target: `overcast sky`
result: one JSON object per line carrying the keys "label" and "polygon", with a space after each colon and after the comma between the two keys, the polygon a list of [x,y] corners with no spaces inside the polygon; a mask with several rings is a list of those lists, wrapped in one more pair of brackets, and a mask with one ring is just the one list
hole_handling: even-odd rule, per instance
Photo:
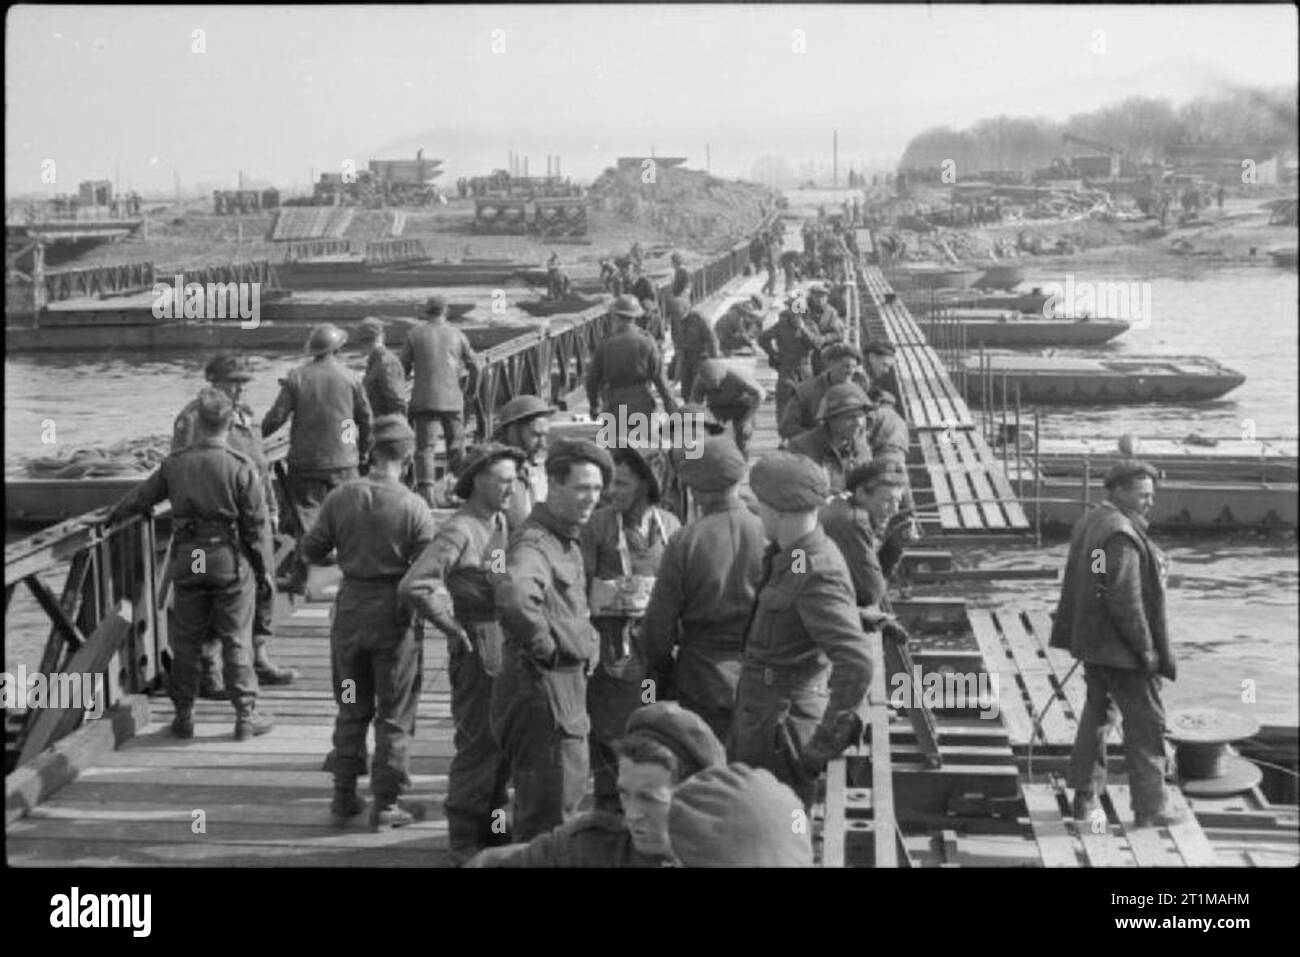
{"label": "overcast sky", "polygon": [[[312,171],[339,170],[344,159],[403,158],[422,145],[454,177],[505,166],[509,149],[529,156],[532,175],[544,174],[547,154],[562,156],[564,173],[589,180],[621,154],[683,155],[702,169],[708,142],[714,173],[744,176],[763,153],[830,162],[832,129],[839,130],[841,169],[851,160],[893,165],[911,135],[938,124],[960,127],[997,114],[1046,116],[1057,119],[1138,93],[1180,101],[1230,85],[1277,86],[1297,80],[1297,12],[1287,6],[759,6],[337,7],[19,7],[8,10],[6,38],[6,191],[73,192],[81,179],[114,177],[143,191],[170,190],[175,170],[185,182],[234,186],[238,171],[285,186],[304,185]],[[58,184],[42,187],[41,163],[53,158]]]}

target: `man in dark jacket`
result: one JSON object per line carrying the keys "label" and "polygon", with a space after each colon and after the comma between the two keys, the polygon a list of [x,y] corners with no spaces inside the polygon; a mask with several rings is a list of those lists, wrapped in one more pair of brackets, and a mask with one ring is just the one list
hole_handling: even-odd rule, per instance
{"label": "man in dark jacket", "polygon": [[1134,817],[1138,826],[1163,826],[1176,820],[1168,811],[1163,786],[1166,763],[1164,743],[1164,712],[1160,694],[1160,676],[1174,681],[1176,668],[1165,616],[1166,556],[1147,536],[1147,518],[1154,503],[1157,470],[1142,461],[1126,460],[1113,467],[1106,477],[1107,500],[1084,515],[1074,527],[1050,642],[1051,646],[1066,649],[1083,662],[1087,697],[1071,759],[1068,783],[1075,788],[1074,814],[1083,821],[1099,812],[1097,800],[1106,783],[1106,739],[1117,713],[1121,716]]}
{"label": "man in dark jacket", "polygon": [[385,342],[385,326],[382,319],[370,315],[361,321],[357,343],[363,348],[368,348],[366,369],[363,378],[363,385],[374,416],[395,414],[406,417],[408,408],[405,392],[405,374],[398,356],[387,348]]}

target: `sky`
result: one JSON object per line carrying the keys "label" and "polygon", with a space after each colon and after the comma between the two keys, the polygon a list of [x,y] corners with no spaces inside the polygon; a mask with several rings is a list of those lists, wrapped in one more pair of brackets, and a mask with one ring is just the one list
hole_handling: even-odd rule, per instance
{"label": "sky", "polygon": [[1297,81],[1297,14],[1295,6],[1064,6],[608,5],[565,6],[78,6],[8,8],[6,39],[6,195],[72,193],[82,179],[107,178],[149,194],[170,192],[176,175],[184,185],[236,186],[239,172],[284,188],[305,188],[310,176],[374,158],[440,157],[449,179],[506,166],[509,150],[529,157],[531,175],[545,174],[548,154],[560,156],[564,174],[589,181],[621,155],[678,156],[722,176],[746,176],[762,154],[829,163],[837,129],[841,172],[851,163],[891,169],[912,135],[939,124],[959,128],[1001,114],[1064,118],[1132,95],[1163,96],[1177,103],[1233,86],[1277,87]]}

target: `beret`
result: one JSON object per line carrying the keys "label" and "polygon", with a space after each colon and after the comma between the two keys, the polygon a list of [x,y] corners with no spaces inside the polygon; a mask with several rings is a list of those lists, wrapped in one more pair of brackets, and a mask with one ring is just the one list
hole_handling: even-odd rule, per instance
{"label": "beret", "polygon": [[211,359],[205,367],[205,375],[209,380],[214,382],[226,380],[235,381],[247,381],[252,379],[253,375],[248,366],[248,361],[246,357],[229,353],[221,353]]}
{"label": "beret", "polygon": [[1150,477],[1154,481],[1158,481],[1160,477],[1159,470],[1146,462],[1136,459],[1126,459],[1118,462],[1109,470],[1104,481],[1104,487],[1110,490],[1121,484],[1127,484],[1130,480],[1142,476]]}
{"label": "beret", "polygon": [[708,492],[723,491],[741,482],[745,478],[746,460],[730,436],[721,435],[704,438],[698,444],[696,457],[683,456],[678,467],[678,475],[683,484],[692,489]]}
{"label": "beret", "polygon": [[843,342],[837,342],[826,346],[822,353],[822,357],[825,362],[831,362],[843,358],[855,358],[860,364],[863,360],[861,352],[853,346]]}
{"label": "beret", "polygon": [[708,724],[697,714],[672,701],[662,701],[644,706],[633,711],[626,724],[626,737],[641,734],[653,739],[673,752],[681,763],[682,778],[686,778],[707,768],[724,765],[726,761],[725,749]]}
{"label": "beret", "polygon": [[735,762],[729,766],[708,768],[685,780],[674,792],[669,810],[669,839],[675,857],[686,867],[812,867],[813,861],[810,832],[801,802],[791,789],[777,780],[770,772]]}
{"label": "beret", "polygon": [[661,490],[658,480],[645,456],[637,449],[629,445],[620,445],[610,450],[610,457],[614,465],[625,464],[646,484],[646,499],[649,504],[657,504],[661,497]]}
{"label": "beret", "polygon": [[518,465],[524,463],[525,455],[521,450],[497,442],[488,442],[474,447],[469,452],[453,489],[455,495],[462,499],[468,499],[472,492],[474,478],[481,471],[503,458],[512,458]]}
{"label": "beret", "polygon": [[228,425],[233,409],[233,402],[222,390],[207,388],[199,392],[197,410],[199,419],[206,425],[212,428],[218,428]]}
{"label": "beret", "polygon": [[396,414],[377,416],[373,422],[372,435],[375,443],[397,443],[402,442],[413,443],[415,438],[414,433],[404,416]]}
{"label": "beret", "polygon": [[749,485],[760,502],[779,511],[804,511],[817,509],[824,505],[831,491],[828,475],[823,467],[804,455],[779,450],[763,456],[752,466]]}
{"label": "beret", "polygon": [[906,486],[906,476],[896,463],[885,460],[876,460],[850,469],[845,478],[845,490],[852,491],[863,484],[869,490],[876,485]]}
{"label": "beret", "polygon": [[605,486],[611,483],[613,468],[613,462],[608,452],[592,441],[584,439],[558,438],[550,445],[546,462],[546,469],[548,473],[564,472],[573,463],[586,462],[596,465],[600,470]]}

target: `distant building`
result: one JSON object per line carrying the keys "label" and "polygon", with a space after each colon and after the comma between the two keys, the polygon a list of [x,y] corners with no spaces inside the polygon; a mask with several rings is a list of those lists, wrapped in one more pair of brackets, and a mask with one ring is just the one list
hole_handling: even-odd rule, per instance
{"label": "distant building", "polygon": [[1071,160],[1071,164],[1078,175],[1083,178],[1090,179],[1113,179],[1121,176],[1121,157],[1115,153],[1107,155],[1098,155],[1076,156]]}
{"label": "distant building", "polygon": [[113,183],[108,180],[97,180],[95,181],[84,181],[79,184],[78,200],[81,206],[110,206],[113,196]]}
{"label": "distant building", "polygon": [[633,157],[618,157],[617,162],[617,169],[642,168],[646,160],[652,160],[655,165],[660,168],[670,168],[680,166],[687,162],[687,157],[666,157],[637,156]]}
{"label": "distant building", "polygon": [[1277,148],[1260,144],[1178,144],[1166,148],[1166,159],[1179,174],[1201,176],[1215,181],[1228,180],[1240,182],[1246,160],[1253,163],[1255,182],[1262,185],[1273,185],[1285,180],[1285,161]]}

